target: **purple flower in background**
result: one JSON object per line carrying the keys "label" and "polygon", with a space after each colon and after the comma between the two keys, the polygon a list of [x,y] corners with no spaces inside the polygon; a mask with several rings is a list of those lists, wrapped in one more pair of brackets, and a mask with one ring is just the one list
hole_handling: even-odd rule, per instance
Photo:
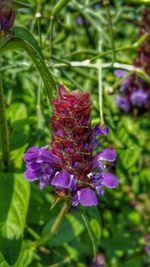
{"label": "purple flower in background", "polygon": [[125,112],[128,113],[130,109],[130,104],[127,98],[126,98],[122,96],[119,96],[119,94],[116,98],[116,100],[117,106]]}
{"label": "purple flower in background", "polygon": [[128,71],[119,69],[114,71],[115,76],[119,77],[123,77],[127,75],[128,73]]}
{"label": "purple flower in background", "polygon": [[76,19],[76,21],[78,25],[83,25],[83,17],[81,16],[77,16]]}
{"label": "purple flower in background", "polygon": [[145,236],[145,245],[144,249],[147,254],[150,255],[150,233],[147,233]]}
{"label": "purple flower in background", "polygon": [[[116,103],[120,109],[126,113],[141,114],[145,112],[150,110],[150,86],[148,82],[144,80],[136,74],[133,74],[125,80],[120,87],[120,94],[116,99]],[[149,77],[150,75],[150,54],[149,50],[150,44],[150,8],[145,8],[143,16],[143,24],[140,33],[141,36],[147,33],[147,39],[141,45],[138,49],[137,54],[137,56],[133,63],[134,68],[140,68],[145,71],[145,72]],[[127,73],[121,70],[115,70],[115,75],[119,77],[122,77],[127,74]]]}
{"label": "purple flower in background", "polygon": [[9,2],[11,1],[0,1],[0,33],[3,32],[1,33],[9,31],[12,27],[15,20],[16,14],[15,10],[12,8],[11,7]]}
{"label": "purple flower in background", "polygon": [[130,98],[131,102],[134,106],[140,107],[146,104],[146,102],[148,98],[148,94],[141,89],[140,89],[138,90],[137,90],[133,92],[132,93]]}
{"label": "purple flower in background", "polygon": [[91,206],[98,205],[97,194],[101,196],[104,192],[104,187],[112,189],[116,188],[118,185],[118,178],[108,170],[113,165],[116,158],[116,151],[111,148],[101,148],[101,151],[93,155],[93,150],[102,146],[101,142],[96,137],[98,136],[107,135],[109,132],[108,126],[97,125],[93,130],[91,127],[91,102],[89,93],[83,93],[77,90],[69,93],[62,84],[58,88],[58,98],[53,100],[53,106],[54,114],[51,121],[53,134],[50,151],[47,146],[40,148],[36,147],[32,147],[27,150],[24,156],[24,160],[26,164],[27,169],[25,173],[26,178],[31,182],[39,180],[41,189],[42,188],[48,185],[55,187],[57,196],[69,196],[72,200],[72,205],[75,206],[79,204],[85,206]]}

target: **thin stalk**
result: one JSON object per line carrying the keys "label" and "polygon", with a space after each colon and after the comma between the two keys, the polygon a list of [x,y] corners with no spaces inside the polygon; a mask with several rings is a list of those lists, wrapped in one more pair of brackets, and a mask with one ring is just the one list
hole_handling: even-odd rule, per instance
{"label": "thin stalk", "polygon": [[[148,35],[146,32],[138,41],[131,45],[130,45],[123,47],[115,48],[115,52],[130,50],[135,50],[139,47],[140,47],[143,42],[147,39]],[[100,58],[110,54],[114,51],[110,50],[106,52],[101,52],[97,55],[91,58],[90,61],[91,62],[92,62]]]}
{"label": "thin stalk", "polygon": [[2,83],[1,74],[0,75],[0,129],[2,144],[3,161],[4,169],[6,170],[8,169],[10,161],[10,153],[9,138],[9,134],[7,121],[5,109],[6,109],[5,106],[4,96]]}
{"label": "thin stalk", "polygon": [[112,57],[113,63],[114,63],[116,59],[115,50],[115,49],[114,34],[113,29],[111,16],[109,6],[109,0],[108,3],[105,4],[105,8],[108,21],[108,26],[110,34],[111,43],[112,47],[112,51],[113,59]]}
{"label": "thin stalk", "polygon": [[98,88],[99,98],[99,102],[100,118],[100,123],[103,127],[104,124],[104,120],[103,109],[103,98],[102,83],[102,67],[100,63],[99,62],[98,73]]}
{"label": "thin stalk", "polygon": [[70,207],[69,203],[68,202],[64,202],[64,206],[63,204],[61,211],[60,209],[60,212],[57,217],[54,223],[49,231],[46,236],[41,237],[41,239],[36,241],[34,244],[34,247],[38,247],[46,243],[56,234],[61,223]]}
{"label": "thin stalk", "polygon": [[50,65],[52,62],[53,48],[53,28],[54,22],[53,24],[54,20],[54,16],[52,15],[50,19]]}

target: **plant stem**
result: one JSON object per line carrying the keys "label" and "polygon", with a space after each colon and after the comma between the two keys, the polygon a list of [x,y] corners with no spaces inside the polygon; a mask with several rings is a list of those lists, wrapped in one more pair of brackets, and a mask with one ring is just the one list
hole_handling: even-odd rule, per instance
{"label": "plant stem", "polygon": [[[115,48],[115,51],[114,52],[123,51],[130,50],[134,49],[132,50],[136,49],[147,39],[148,35],[146,32],[138,41],[134,43],[134,44],[119,48]],[[97,55],[90,59],[90,62],[92,62],[98,59],[99,58],[100,58],[112,53],[112,52],[114,51],[110,50],[106,52],[102,52],[101,54],[101,52]]]}
{"label": "plant stem", "polygon": [[3,159],[4,169],[7,170],[9,166],[10,157],[9,138],[9,134],[7,122],[5,110],[5,106],[3,90],[1,75],[0,73],[0,129],[2,144]]}
{"label": "plant stem", "polygon": [[114,63],[116,59],[115,50],[114,34],[113,29],[112,21],[109,7],[109,0],[107,2],[106,0],[106,4],[104,0],[103,2],[105,3],[103,3],[105,7],[106,11],[106,13],[108,21],[108,27],[109,29],[111,42],[112,48],[113,63]]}
{"label": "plant stem", "polygon": [[103,110],[103,99],[102,84],[102,68],[101,63],[99,63],[98,72],[98,85],[99,101],[100,117],[100,124],[103,125],[104,125],[104,121]]}
{"label": "plant stem", "polygon": [[64,217],[68,210],[69,210],[70,206],[68,202],[64,202],[64,203],[61,210],[60,211],[60,212],[57,217],[49,232],[39,240],[38,240],[34,243],[34,247],[38,247],[46,243],[56,234],[61,223]]}

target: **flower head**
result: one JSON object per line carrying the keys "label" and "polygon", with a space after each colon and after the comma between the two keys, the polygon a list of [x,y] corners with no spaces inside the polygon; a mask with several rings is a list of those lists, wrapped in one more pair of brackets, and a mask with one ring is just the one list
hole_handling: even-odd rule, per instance
{"label": "flower head", "polygon": [[11,1],[5,0],[1,0],[0,3],[0,33],[7,32],[11,29],[15,20],[16,14],[15,10],[11,7],[10,2]]}
{"label": "flower head", "polygon": [[91,102],[89,93],[83,93],[78,90],[70,92],[65,89],[63,85],[59,85],[58,90],[58,98],[53,100],[53,106],[54,114],[51,121],[52,125],[53,137],[50,145],[52,150],[48,150],[47,146],[42,148],[34,147],[29,148],[25,154],[24,159],[26,163],[27,170],[25,173],[26,178],[30,181],[39,180],[41,188],[47,185],[51,185],[55,188],[58,195],[62,194],[72,198],[72,205],[76,206],[76,205],[80,204],[84,206],[89,206],[98,205],[97,194],[102,195],[104,186],[113,189],[118,185],[118,178],[112,173],[107,171],[108,167],[110,168],[114,163],[116,158],[116,151],[112,148],[107,148],[103,149],[95,155],[93,155],[93,149],[95,145],[95,140],[99,141],[96,137],[103,135],[107,135],[109,131],[108,127],[99,125],[92,129],[91,124]]}

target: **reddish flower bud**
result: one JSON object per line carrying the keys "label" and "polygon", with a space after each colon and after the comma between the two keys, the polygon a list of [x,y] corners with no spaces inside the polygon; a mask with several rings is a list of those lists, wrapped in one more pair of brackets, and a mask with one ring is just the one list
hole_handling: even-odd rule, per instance
{"label": "reddish flower bud", "polygon": [[55,114],[52,119],[53,135],[52,144],[51,142],[53,152],[60,157],[63,163],[63,169],[70,172],[75,175],[78,180],[81,177],[85,177],[89,169],[92,158],[92,143],[93,133],[90,122],[91,120],[90,116],[91,110],[91,104],[90,97],[89,93],[85,93],[77,91],[70,92],[66,91],[62,85],[59,85],[58,90],[58,99],[53,100],[53,108]]}

